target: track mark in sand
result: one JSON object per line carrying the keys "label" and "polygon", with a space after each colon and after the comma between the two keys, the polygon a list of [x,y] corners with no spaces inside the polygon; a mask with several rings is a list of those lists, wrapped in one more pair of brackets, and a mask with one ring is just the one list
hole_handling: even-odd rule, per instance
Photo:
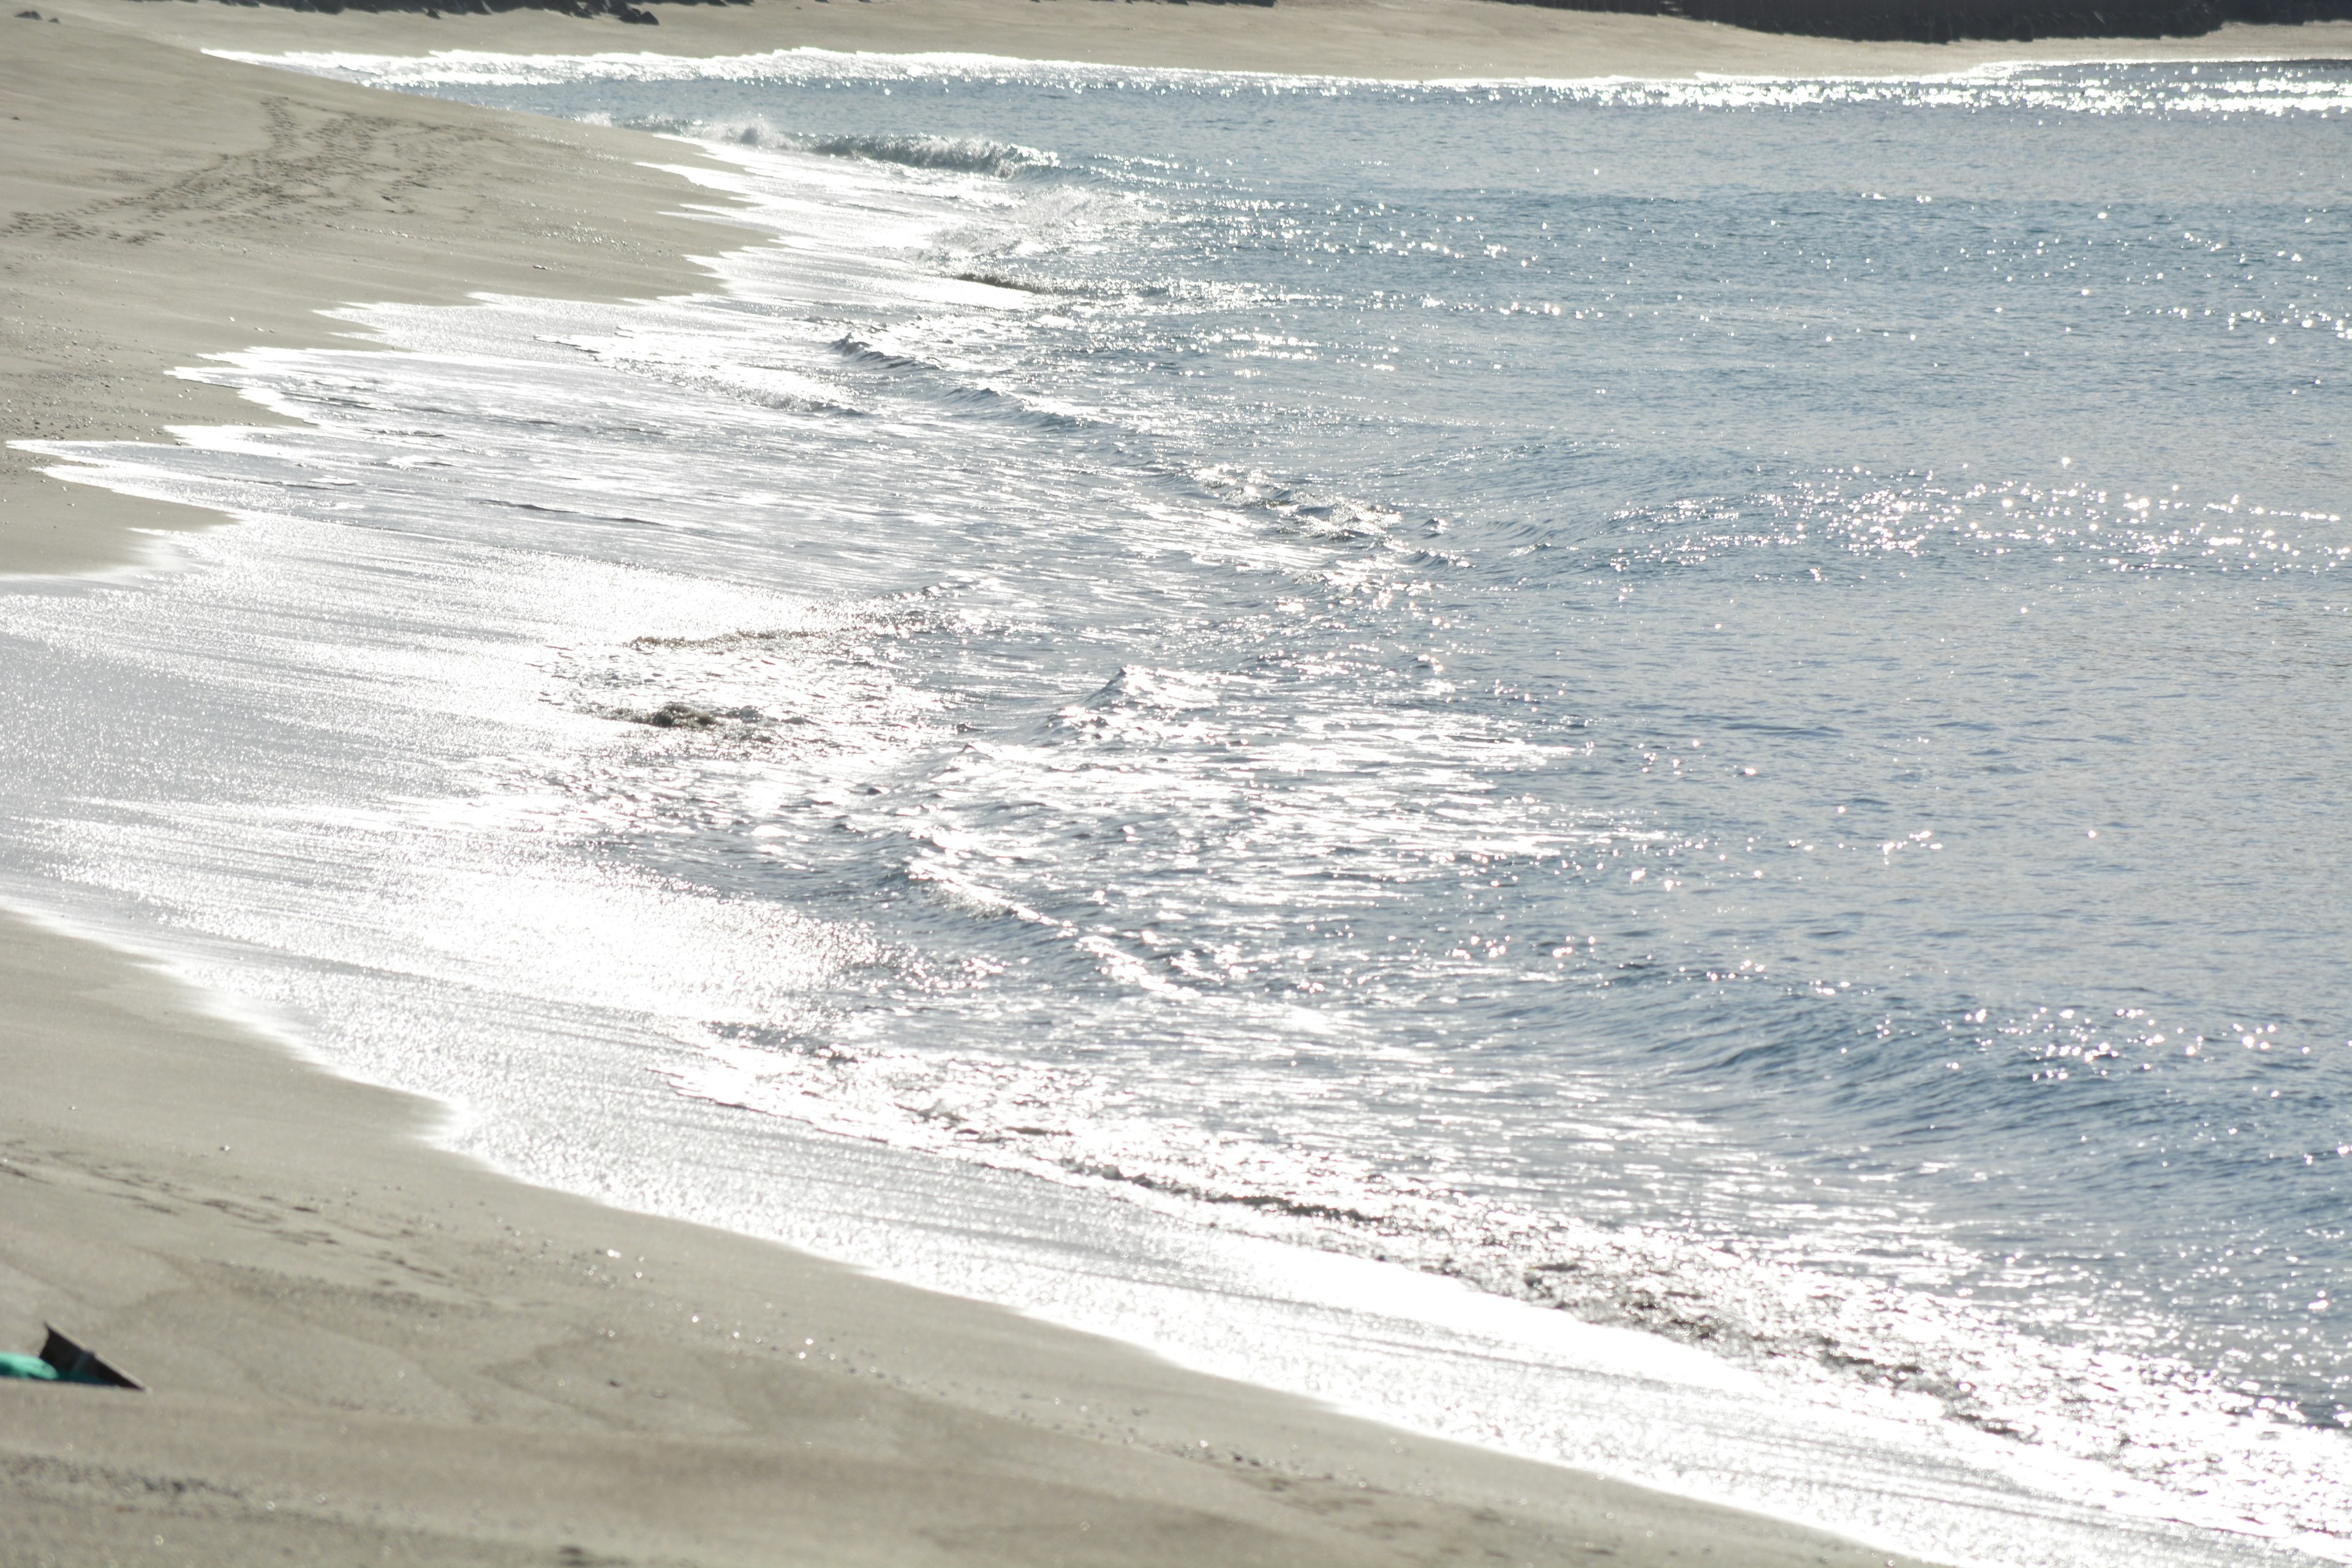
{"label": "track mark in sand", "polygon": [[194,1477],[160,1475],[41,1454],[0,1455],[0,1475],[10,1490],[39,1489],[55,1494],[79,1494],[86,1501],[96,1501],[89,1494],[99,1493],[120,1502],[145,1501],[186,1502],[203,1499],[242,1504],[247,1499],[242,1489]]}
{"label": "track mark in sand", "polygon": [[207,1209],[261,1237],[297,1247],[346,1248],[354,1259],[352,1268],[392,1268],[417,1289],[450,1289],[456,1282],[447,1276],[413,1262],[398,1244],[415,1232],[374,1229],[326,1216],[318,1204],[266,1194],[256,1197],[204,1190],[142,1169],[89,1160],[64,1151],[37,1152],[17,1144],[0,1162],[0,1173],[66,1191],[74,1190],[132,1205],[173,1219],[191,1209]]}
{"label": "track mark in sand", "polygon": [[37,236],[65,243],[144,245],[171,233],[234,233],[281,225],[394,217],[415,213],[415,200],[432,190],[446,195],[467,168],[466,153],[483,139],[467,131],[385,116],[321,111],[274,96],[263,100],[270,144],[263,150],[221,156],[204,166],[144,189],[64,209],[22,214],[0,229],[0,239]]}

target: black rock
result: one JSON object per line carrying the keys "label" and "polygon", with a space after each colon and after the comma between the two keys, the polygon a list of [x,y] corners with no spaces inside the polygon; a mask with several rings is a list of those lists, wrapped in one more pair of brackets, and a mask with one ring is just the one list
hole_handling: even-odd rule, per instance
{"label": "black rock", "polygon": [[2027,42],[2047,37],[2144,37],[2200,36],[2230,22],[2285,23],[2352,19],[2352,0],[2096,0],[2093,5],[2062,0],[1503,0],[1553,8],[1683,16],[1762,31],[1870,41],[1947,42],[1963,39]]}

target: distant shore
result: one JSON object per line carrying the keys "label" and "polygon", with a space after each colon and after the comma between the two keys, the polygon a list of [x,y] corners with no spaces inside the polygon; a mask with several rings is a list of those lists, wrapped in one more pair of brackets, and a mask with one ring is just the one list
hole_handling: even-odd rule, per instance
{"label": "distant shore", "polygon": [[[0,915],[0,1349],[32,1349],[49,1321],[148,1384],[146,1394],[0,1382],[0,1558],[62,1563],[413,1563],[1427,1564],[1471,1562],[1881,1565],[1895,1559],[1790,1525],[1349,1420],[1304,1401],[1179,1371],[1136,1349],[874,1279],[765,1244],[519,1185],[427,1146],[431,1107],[326,1075],[135,959],[15,915]],[[261,410],[168,374],[210,352],[334,342],[346,327],[316,312],[362,300],[460,300],[474,289],[611,299],[689,290],[708,276],[693,259],[742,242],[722,216],[679,216],[711,198],[646,163],[687,161],[674,142],[370,92],[205,57],[197,48],[737,52],[791,47],[967,50],[1149,64],[1410,75],[1946,70],[1999,56],[1763,38],[1675,21],[1540,11],[1471,1],[1286,0],[1278,7],[1112,5],[1095,0],[902,0],[664,9],[661,30],[550,14],[327,16],[202,4],[42,0],[39,18],[1,18],[0,404],[8,439],[163,439],[172,426],[257,422]],[[67,574],[134,564],[154,532],[223,520],[60,481],[13,449],[0,458],[0,574]],[[2352,38],[2315,29],[2196,40],[2200,54],[2352,51]]]}
{"label": "distant shore", "polygon": [[[608,16],[587,21],[541,10],[478,15],[347,12],[334,16],[205,0],[96,0],[111,14],[152,13],[133,19],[147,31],[202,47],[254,50],[320,49],[414,53],[449,48],[521,52],[648,51],[703,57],[803,47],[887,52],[968,52],[1130,66],[1427,79],[1460,78],[1689,78],[1701,73],[1822,76],[1930,74],[2005,60],[2343,58],[2352,54],[2352,21],[2277,26],[2231,24],[2195,37],[1871,42],[1768,32],[1679,16],[1566,9],[1492,0],[1278,0],[1276,5],[1173,4],[1167,0],[754,0],[749,4],[642,2],[657,26],[631,26]],[[1966,0],[1967,4],[2033,9],[2041,0]],[[1730,0],[1687,0],[1686,12]]]}
{"label": "distant shore", "polygon": [[[389,114],[381,95],[223,61],[193,62],[194,50],[745,54],[782,48],[973,53],[1117,65],[1403,79],[1925,75],[2011,60],[2352,58],[2352,23],[2226,27],[2198,38],[1869,45],[1761,33],[1676,18],[1568,11],[1488,0],[1282,0],[1273,7],[1082,0],[754,0],[751,5],[659,4],[657,28],[551,12],[325,14],[205,0],[48,0],[31,17],[1,17],[0,83],[13,117],[0,184],[0,408],[9,439],[161,439],[173,424],[248,423],[267,416],[225,392],[172,379],[170,371],[210,353],[332,342],[341,329],[315,312],[361,300],[457,300],[475,290],[612,297],[692,289],[705,274],[689,259],[739,243],[721,224],[673,216],[698,198],[638,161],[685,162],[683,150],[622,132],[505,116],[417,99]],[[218,519],[47,479],[32,456],[0,446],[0,574],[89,570],[138,559],[144,531],[213,525]]]}

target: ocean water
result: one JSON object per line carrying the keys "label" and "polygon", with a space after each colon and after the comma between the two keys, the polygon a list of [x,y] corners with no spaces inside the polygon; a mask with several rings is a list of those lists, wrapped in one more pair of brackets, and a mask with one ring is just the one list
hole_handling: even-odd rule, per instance
{"label": "ocean water", "polygon": [[2352,1557],[2352,501],[2350,68],[2333,62],[2006,68],[1930,80],[1391,84],[803,52],[737,59],[295,57],[299,69],[673,134],[702,150],[719,282],[675,300],[351,309],[352,349],[247,352],[188,370],[303,423],[185,432],[181,447],[46,446],[73,476],[238,515],[151,574],[1,595],[0,894],[170,958],[341,1069],[441,1097],[452,1145],[539,1180],[796,1242],[1419,1426],[1793,1515],[1956,1562],[2085,1563]]}

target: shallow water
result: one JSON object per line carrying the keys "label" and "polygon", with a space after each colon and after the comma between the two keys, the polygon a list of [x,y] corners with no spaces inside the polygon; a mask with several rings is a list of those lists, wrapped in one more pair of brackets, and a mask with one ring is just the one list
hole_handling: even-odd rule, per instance
{"label": "shallow water", "polygon": [[[2343,975],[2347,615],[2344,67],[2041,68],[1930,82],[1388,86],[804,54],[730,62],[306,61],[476,100],[675,130],[721,150],[751,226],[714,230],[728,293],[626,308],[524,302],[356,313],[398,353],[254,352],[197,372],[311,422],[152,447],[58,447],[113,482],[257,518],[188,546],[178,575],[0,600],[21,698],[6,722],[7,888],[152,944],[286,1018],[331,1060],[461,1107],[452,1141],[543,1180],[735,1225],[1088,1322],[1420,1423],[1989,1561],[2218,1560],[2234,1540],[2352,1535],[2344,1308],[2352,993]],[[1477,1329],[1551,1371],[1484,1384],[1434,1297],[1337,1340],[1419,1342],[1413,1392],[1382,1391],[1382,1356],[1285,1366],[1284,1335],[1366,1285],[1334,1258],[1310,1286],[1267,1240],[1411,1266],[1706,1350],[1650,1380],[1682,1391],[1615,1455],[1571,1431],[1563,1368],[1625,1354],[1503,1319]],[[1982,1479],[2246,1534],[1989,1524]],[[1791,1470],[1764,1462],[1776,1400],[1802,1403],[1816,1448]],[[1233,1360],[1187,1319],[1259,1320]],[[1644,1409],[1639,1372],[1589,1407]],[[845,1181],[833,1132],[877,1142]]]}

